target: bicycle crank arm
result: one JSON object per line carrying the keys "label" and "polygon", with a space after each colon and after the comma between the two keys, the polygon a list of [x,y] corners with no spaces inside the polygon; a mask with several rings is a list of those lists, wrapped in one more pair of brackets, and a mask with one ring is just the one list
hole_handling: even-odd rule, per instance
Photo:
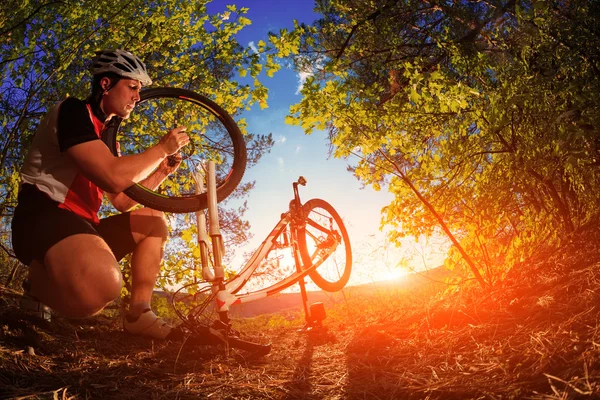
{"label": "bicycle crank arm", "polygon": [[263,356],[268,354],[271,350],[271,344],[264,345],[246,341],[235,337],[228,337],[228,342],[230,347],[240,349],[251,353],[250,357],[254,358]]}

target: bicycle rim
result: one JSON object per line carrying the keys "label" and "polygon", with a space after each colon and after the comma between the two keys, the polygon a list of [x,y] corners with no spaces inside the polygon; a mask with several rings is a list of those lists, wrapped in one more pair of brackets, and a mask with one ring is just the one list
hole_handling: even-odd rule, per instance
{"label": "bicycle rim", "polygon": [[[171,304],[175,312],[184,324],[191,328],[197,326],[210,326],[214,320],[216,314],[214,302],[215,296],[212,292],[212,288],[210,284],[203,282],[198,284],[189,284],[181,288],[174,293]],[[195,290],[193,294],[189,293],[180,293],[184,289],[188,290],[193,287]]]}
{"label": "bicycle rim", "polygon": [[350,277],[352,262],[351,247],[347,231],[339,215],[333,207],[325,201],[320,199],[311,199],[303,205],[304,222],[298,233],[298,238],[304,269],[314,265],[318,265],[315,270],[310,272],[309,276],[318,287],[325,291],[333,292],[341,290],[347,283]]}
{"label": "bicycle rim", "polygon": [[142,91],[140,95],[140,100],[130,118],[116,126],[108,129],[103,138],[114,155],[129,155],[139,153],[156,144],[169,130],[179,126],[185,126],[192,143],[182,149],[183,160],[177,171],[173,172],[156,190],[138,183],[124,191],[129,197],[143,205],[161,211],[180,213],[197,211],[209,207],[206,193],[197,194],[193,175],[200,169],[204,169],[207,161],[216,161],[217,201],[221,201],[233,192],[241,180],[245,171],[247,154],[243,136],[233,119],[219,106],[209,99],[192,91],[175,88],[157,88]]}

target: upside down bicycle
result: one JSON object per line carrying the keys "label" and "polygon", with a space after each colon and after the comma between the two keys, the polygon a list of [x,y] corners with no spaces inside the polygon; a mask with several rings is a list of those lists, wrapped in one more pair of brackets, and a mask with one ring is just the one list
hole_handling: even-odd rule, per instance
{"label": "upside down bicycle", "polygon": [[[202,267],[202,280],[182,287],[173,296],[173,307],[187,328],[192,332],[206,334],[208,328],[222,331],[228,345],[261,354],[268,352],[269,346],[244,341],[232,332],[229,312],[231,307],[274,295],[296,284],[300,285],[307,322],[311,322],[311,311],[306,300],[305,278],[309,277],[320,289],[331,292],[340,291],[350,279],[352,260],[351,246],[345,225],[336,210],[328,202],[317,198],[301,203],[298,187],[306,185],[306,178],[300,177],[293,185],[293,198],[277,224],[239,272],[226,279],[222,263],[224,247],[219,227],[217,203],[231,194],[242,178],[246,163],[246,149],[242,134],[233,120],[223,109],[206,97],[184,89],[160,88],[142,91],[135,116],[123,127],[118,123],[106,130],[104,140],[115,155],[129,154],[136,149],[158,141],[161,133],[170,126],[185,125],[194,149],[183,156],[182,166],[160,188],[153,190],[137,184],[126,190],[126,194],[143,205],[163,211],[184,213],[196,211],[198,228],[198,243]],[[275,282],[264,286],[265,279],[256,284],[254,278],[275,274]],[[176,303],[183,304],[181,293],[186,290],[194,293],[183,296],[194,299],[181,310]],[[208,208],[210,234],[206,228],[206,216],[202,210]],[[209,170],[201,177],[196,172],[204,170],[207,164]],[[250,284],[255,284],[251,290],[243,292]]]}
{"label": "upside down bicycle", "polygon": [[[267,353],[271,347],[241,340],[237,334],[232,335],[229,313],[230,308],[277,294],[295,284],[300,285],[307,325],[317,322],[319,309],[309,309],[305,286],[305,278],[309,277],[322,290],[332,292],[341,290],[347,283],[351,275],[352,257],[351,247],[347,231],[340,216],[330,204],[321,199],[312,199],[302,204],[298,190],[299,185],[306,186],[306,179],[300,177],[293,185],[294,198],[290,201],[288,211],[282,214],[279,221],[239,272],[226,278],[221,263],[222,249],[215,198],[210,189],[211,183],[209,166],[208,186],[210,239],[213,258],[209,257],[210,246],[203,213],[199,213],[198,227],[203,281],[189,284],[179,289],[173,297],[173,306],[186,327],[193,333],[208,327],[221,330],[228,339],[230,346],[261,354]],[[257,276],[262,276],[265,270],[275,271],[275,282],[265,287],[257,287],[245,292],[241,291]],[[194,286],[193,300],[190,307],[186,307],[187,314],[177,309],[182,300],[177,294]]]}

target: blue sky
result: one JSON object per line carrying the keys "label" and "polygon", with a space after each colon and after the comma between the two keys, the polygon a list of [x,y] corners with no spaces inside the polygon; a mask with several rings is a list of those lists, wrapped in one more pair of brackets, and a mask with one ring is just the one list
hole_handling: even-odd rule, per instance
{"label": "blue sky", "polygon": [[[351,240],[355,261],[351,283],[356,283],[389,278],[396,273],[395,265],[401,258],[416,254],[418,259],[423,251],[423,243],[415,245],[412,239],[400,250],[379,251],[377,260],[367,254],[383,241],[383,234],[379,231],[380,209],[391,201],[391,195],[386,192],[377,192],[369,187],[362,189],[360,183],[345,167],[356,160],[339,160],[328,156],[328,145],[325,132],[317,132],[306,136],[300,127],[286,125],[284,121],[290,106],[302,99],[298,93],[299,77],[293,70],[283,68],[272,78],[266,78],[262,81],[269,89],[268,109],[262,110],[256,108],[244,115],[248,122],[249,131],[257,133],[272,133],[276,143],[270,154],[263,157],[258,165],[247,171],[245,179],[257,181],[255,188],[250,194],[248,202],[249,210],[246,216],[252,226],[253,240],[239,252],[252,250],[259,245],[279,219],[280,214],[285,211],[292,196],[292,183],[302,174],[309,183],[300,192],[303,201],[316,197],[326,200],[337,210],[344,220]],[[309,0],[246,0],[226,1],[216,0],[209,7],[209,11],[222,11],[227,4],[250,8],[247,17],[253,22],[237,37],[242,46],[261,40],[267,41],[268,33],[284,28],[293,29],[293,19],[310,24],[319,16],[313,12],[313,2]]]}

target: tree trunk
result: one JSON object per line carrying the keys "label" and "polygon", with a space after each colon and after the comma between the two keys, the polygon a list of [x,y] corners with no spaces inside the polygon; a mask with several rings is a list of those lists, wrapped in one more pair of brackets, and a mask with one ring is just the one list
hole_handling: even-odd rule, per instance
{"label": "tree trunk", "polygon": [[449,229],[441,215],[437,212],[435,208],[422,194],[413,184],[411,180],[403,173],[396,163],[391,160],[381,149],[379,152],[394,168],[398,175],[410,188],[425,206],[435,217],[446,235],[457,249],[469,266],[474,276],[481,286],[485,288],[487,284],[480,273],[478,268],[473,261],[460,244],[456,238]]}

